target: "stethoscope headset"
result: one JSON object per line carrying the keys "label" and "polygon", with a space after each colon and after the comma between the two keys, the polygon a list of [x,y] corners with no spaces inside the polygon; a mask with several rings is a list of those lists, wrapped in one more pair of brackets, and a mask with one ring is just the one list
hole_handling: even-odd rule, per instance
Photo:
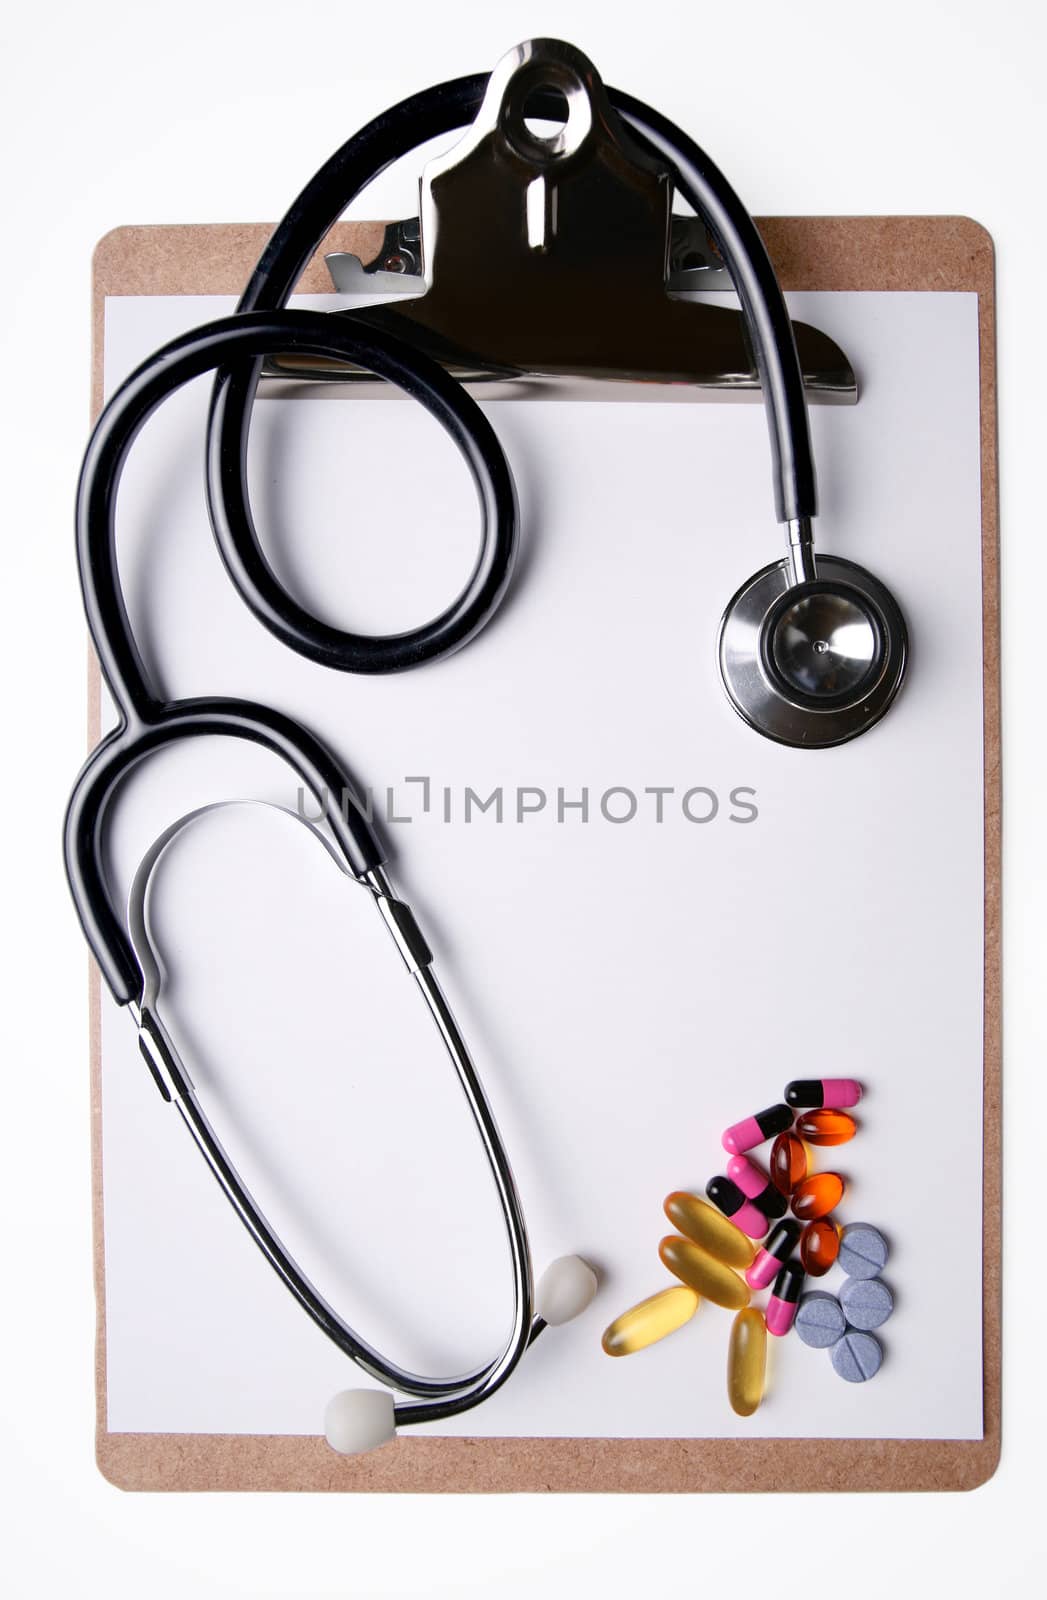
{"label": "stethoscope headset", "polygon": [[[471,123],[487,97],[534,116],[563,114],[559,90],[662,162],[676,190],[704,220],[738,292],[761,380],[770,437],[776,517],[787,533],[788,555],[754,575],[729,602],[719,633],[720,669],[731,702],[751,727],[784,743],[815,749],[850,740],[882,717],[901,684],[907,652],[905,624],[888,590],[860,566],[814,553],[815,478],[802,377],[788,311],[760,234],[728,183],[697,145],[665,118],[620,90],[604,89],[589,62],[569,46],[555,45],[556,65],[530,45],[511,53],[493,74],[466,77],[430,88],[384,112],[341,147],[304,188],[267,244],[235,312],[171,341],[137,369],[116,392],[98,420],[85,455],[77,496],[77,547],[84,603],[93,643],[119,719],[80,772],[64,828],[67,871],[83,930],[113,997],[137,1021],[141,1050],[164,1097],[175,1103],[233,1206],[281,1278],[321,1330],[386,1389],[348,1391],[337,1399],[329,1433],[346,1450],[366,1449],[391,1437],[397,1425],[438,1421],[476,1406],[500,1388],[544,1325],[578,1314],[595,1291],[595,1275],[577,1256],[554,1262],[535,1293],[525,1221],[507,1155],[464,1042],[432,972],[431,956],[411,912],[389,885],[381,843],[360,806],[324,807],[333,842],[319,835],[344,872],[369,889],[419,986],[450,1054],[480,1133],[503,1211],[512,1262],[514,1307],[511,1331],[499,1355],[474,1371],[446,1378],[416,1376],[379,1354],[333,1311],[289,1255],[246,1188],[211,1127],[159,1012],[160,968],[148,938],[149,877],[171,840],[211,807],[175,822],[151,849],[134,881],[127,918],[118,911],[107,877],[104,848],[109,803],[138,763],[177,740],[218,735],[253,741],[278,755],[316,799],[355,792],[350,776],[333,752],[293,719],[267,706],[230,698],[163,699],[151,682],[131,629],[117,571],[114,514],[121,471],[139,429],[166,398],[196,376],[216,371],[207,435],[207,501],[216,541],[231,581],[256,617],[293,651],[331,668],[362,674],[397,673],[439,660],[467,644],[487,624],[509,588],[518,542],[518,509],[512,475],[496,434],[475,401],[439,364],[383,330],[285,305],[305,267],[342,211],[387,167],[419,146]],[[467,585],[444,611],[420,627],[384,637],[348,632],[312,616],[284,589],[264,554],[251,514],[246,473],[248,434],[263,357],[290,354],[352,363],[395,385],[426,408],[454,440],[472,475],[480,506],[480,551]]]}

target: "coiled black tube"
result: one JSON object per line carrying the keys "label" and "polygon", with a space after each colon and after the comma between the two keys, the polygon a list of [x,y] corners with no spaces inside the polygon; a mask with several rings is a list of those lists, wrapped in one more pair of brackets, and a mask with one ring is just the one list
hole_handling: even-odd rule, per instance
{"label": "coiled black tube", "polygon": [[[67,810],[64,855],[73,896],[88,942],[118,1003],[138,997],[143,977],[107,884],[104,841],[106,812],[119,785],[141,760],[175,739],[214,734],[254,740],[272,750],[288,763],[322,805],[324,794],[353,795],[350,777],[333,753],[284,714],[256,704],[225,698],[164,699],[151,683],[130,627],[117,572],[115,533],[116,498],[123,465],[140,428],[166,397],[187,381],[226,362],[249,364],[267,354],[289,351],[353,362],[400,386],[428,409],[454,439],[473,476],[481,508],[481,554],[466,594],[479,613],[494,603],[510,569],[516,517],[515,491],[508,465],[491,427],[475,402],[439,365],[391,335],[311,311],[245,313],[208,324],[172,341],[143,363],[112,397],[95,426],[82,466],[77,503],[78,560],[85,611],[102,672],[120,714],[119,726],[97,747],[80,774]],[[379,842],[358,806],[328,808],[330,825],[351,872],[359,877],[385,859]]]}
{"label": "coiled black tube", "polygon": [[[216,379],[209,422],[208,472],[209,506],[216,539],[229,575],[248,607],[271,632],[300,654],[334,668],[360,673],[394,673],[450,653],[476,634],[502,597],[513,557],[510,539],[496,540],[495,559],[486,583],[473,586],[435,620],[396,636],[365,636],[340,630],[311,615],[287,593],[264,555],[248,504],[246,472],[247,444],[260,363],[224,367]],[[803,382],[790,317],[757,227],[724,177],[697,145],[665,118],[630,96],[609,88],[609,99],[634,138],[669,167],[679,192],[705,220],[715,238],[741,300],[762,383],[770,436],[776,513],[780,523],[815,515],[816,491]],[[345,208],[386,168],[418,146],[472,121],[482,103],[488,76],[475,74],[435,86],[385,111],[346,142],[306,185],[270,238],[239,304],[238,311],[275,310],[285,304],[308,261]]]}

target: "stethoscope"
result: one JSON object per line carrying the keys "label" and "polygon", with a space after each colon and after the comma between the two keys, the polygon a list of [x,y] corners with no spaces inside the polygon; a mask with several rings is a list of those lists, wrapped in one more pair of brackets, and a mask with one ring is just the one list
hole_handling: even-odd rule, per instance
{"label": "stethoscope", "polygon": [[[74,788],[65,823],[66,866],[81,925],[115,1001],[128,1008],[139,1030],[140,1049],[164,1098],[175,1104],[234,1209],[284,1283],[323,1332],[384,1389],[347,1391],[336,1399],[327,1434],[342,1450],[370,1449],[405,1424],[436,1421],[465,1412],[497,1392],[545,1325],[575,1316],[595,1293],[595,1275],[577,1256],[554,1261],[535,1290],[524,1217],[507,1154],[462,1036],[433,973],[431,955],[409,907],[397,896],[383,867],[384,852],[362,806],[323,807],[323,795],[354,795],[352,779],[335,755],[306,729],[272,707],[230,698],[163,699],[151,682],[131,629],[117,571],[114,512],[121,471],[137,433],[161,402],[197,375],[217,371],[208,428],[207,489],[210,518],[225,567],[246,604],[274,635],[314,662],[356,673],[392,673],[438,660],[465,645],[489,620],[510,586],[519,519],[512,475],[496,435],[478,405],[442,367],[398,338],[343,317],[284,309],[300,274],[341,212],[384,168],[420,145],[472,122],[487,95],[522,114],[541,114],[543,89],[586,97],[592,118],[618,116],[638,145],[664,162],[678,191],[706,221],[739,294],[763,387],[771,444],[777,519],[787,531],[788,555],[755,575],[731,600],[720,628],[720,668],[731,703],[753,728],[781,742],[814,748],[843,743],[882,717],[901,684],[908,644],[901,613],[885,587],[855,563],[814,555],[815,480],[802,379],[789,316],[761,237],[730,186],[699,148],[663,117],[625,94],[604,89],[584,56],[561,45],[555,74],[522,45],[492,75],[458,78],[399,103],[352,137],[311,180],[273,233],[235,313],[173,340],[134,371],[105,407],[87,447],[76,500],[78,562],[88,625],[118,721],[88,760]],[[210,1126],[160,1012],[162,966],[150,939],[147,909],[151,876],[171,842],[213,807],[173,822],[148,853],[133,883],[126,917],[116,907],[105,864],[107,815],[118,788],[141,761],[177,740],[215,735],[249,740],[275,752],[320,803],[333,838],[313,830],[343,871],[371,894],[422,994],[450,1056],[482,1141],[503,1213],[512,1264],[514,1313],[506,1344],[489,1363],[465,1374],[432,1379],[406,1371],[374,1349],[330,1307],[281,1243]],[[262,358],[290,353],[352,363],[395,385],[424,406],[453,438],[474,480],[480,506],[481,550],[466,587],[437,618],[406,632],[378,637],[346,632],[314,617],[286,592],[265,557],[251,515],[246,477],[247,440]]]}

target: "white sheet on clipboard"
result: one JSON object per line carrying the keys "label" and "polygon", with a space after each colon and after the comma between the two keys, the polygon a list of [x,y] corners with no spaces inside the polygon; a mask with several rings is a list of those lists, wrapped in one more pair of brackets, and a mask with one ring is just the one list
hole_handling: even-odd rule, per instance
{"label": "white sheet on clipboard", "polygon": [[[813,408],[825,549],[866,563],[895,589],[912,629],[912,675],[890,717],[865,740],[822,754],[784,750],[750,733],[727,706],[715,668],[715,632],[724,603],[751,571],[778,555],[762,409],[757,405],[499,401],[488,408],[513,464],[523,501],[523,557],[508,603],[478,640],[450,661],[390,679],[341,676],[296,658],[256,625],[227,582],[208,528],[201,484],[206,380],[171,400],[134,446],[119,504],[120,560],[132,617],[167,694],[236,693],[286,709],[330,741],[373,795],[397,885],[417,910],[505,1134],[531,1228],[536,1265],[576,1250],[601,1269],[602,1292],[583,1320],[545,1335],[493,1402],[435,1431],[490,1435],[970,1437],[981,1436],[982,672],[977,298],[969,294],[791,294],[791,310],[837,338],[860,372],[860,406]],[[158,887],[157,914],[172,977],[168,1015],[233,1155],[321,1288],[366,1337],[423,1370],[457,1371],[492,1354],[504,1335],[508,1281],[500,1219],[453,1075],[373,908],[302,832],[264,812],[230,811],[207,820],[175,846]],[[127,1018],[102,1001],[108,1421],[112,1431],[318,1433],[328,1396],[358,1376],[293,1303],[249,1242],[144,1068]],[[617,1311],[670,1281],[657,1257],[663,1195],[723,1170],[720,1129],[778,1098],[788,1078],[855,1075],[867,1085],[859,1139],[835,1154],[852,1183],[840,1215],[877,1222],[891,1236],[896,1315],[882,1332],[889,1356],[875,1384],[851,1387],[795,1338],[775,1343],[769,1398],[751,1422],[733,1417],[723,1391],[729,1313],[705,1304],[691,1326],[635,1360],[607,1360],[598,1335]],[[251,449],[256,512],[276,564],[310,605],[342,624],[381,631],[435,612],[465,579],[475,546],[475,503],[464,469],[434,423],[406,402],[326,399],[259,402]],[[295,786],[268,756],[213,742],[164,754],[140,774],[117,815],[112,860],[124,885],[146,843],[174,816],[210,799],[250,794],[296,803]],[[233,308],[230,299],[125,299],[106,306],[106,392],[167,336]]]}

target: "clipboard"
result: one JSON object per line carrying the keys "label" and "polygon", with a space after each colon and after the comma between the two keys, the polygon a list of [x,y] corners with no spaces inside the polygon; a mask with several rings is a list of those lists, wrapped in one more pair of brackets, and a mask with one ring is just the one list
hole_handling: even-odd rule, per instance
{"label": "clipboard", "polygon": [[[973,292],[978,296],[983,590],[984,834],[984,998],[983,1327],[984,1435],[973,1440],[666,1439],[400,1438],[395,1447],[361,1458],[338,1458],[320,1437],[112,1433],[107,1429],[104,1218],[102,1201],[100,975],[91,973],[91,1030],[94,1268],[98,1314],[96,1351],[97,1459],[104,1476],[126,1489],[199,1491],[203,1489],[359,1492],[613,1492],[955,1490],[976,1487],[993,1475],[1000,1451],[1001,1269],[1000,1155],[1001,1151],[1000,929],[1001,904],[998,540],[993,246],[987,232],[966,218],[760,218],[759,226],[784,290]],[[271,231],[265,224],[119,228],[101,241],[94,259],[92,415],[102,408],[104,303],[111,295],[238,295]],[[323,246],[368,259],[381,247],[384,223],[337,224]],[[89,736],[92,747],[101,735],[101,685],[93,656],[89,674]],[[299,292],[321,294],[331,286],[319,254],[301,279]]]}

